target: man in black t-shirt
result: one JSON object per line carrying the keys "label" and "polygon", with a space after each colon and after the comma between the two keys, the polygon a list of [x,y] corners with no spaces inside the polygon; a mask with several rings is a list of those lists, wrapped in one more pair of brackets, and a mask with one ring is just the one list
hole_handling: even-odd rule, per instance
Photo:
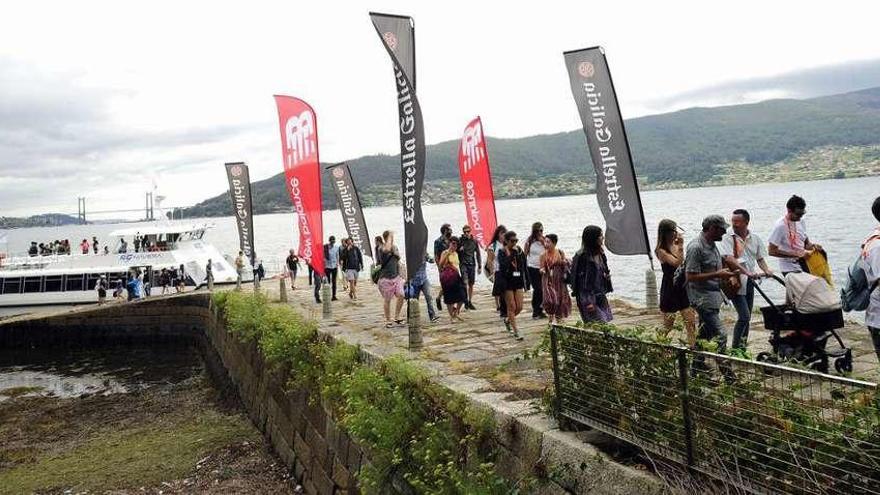
{"label": "man in black t-shirt", "polygon": [[471,311],[475,309],[472,303],[473,290],[477,271],[476,267],[481,265],[481,256],[480,247],[476,240],[472,235],[470,225],[465,225],[462,229],[462,234],[459,241],[459,247],[458,251],[460,263],[460,269],[463,282],[467,284],[467,300],[464,306]]}

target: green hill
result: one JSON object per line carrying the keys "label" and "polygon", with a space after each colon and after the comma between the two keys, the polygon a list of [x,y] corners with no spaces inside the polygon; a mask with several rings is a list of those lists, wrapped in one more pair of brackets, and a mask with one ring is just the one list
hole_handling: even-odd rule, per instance
{"label": "green hill", "polygon": [[[626,125],[639,179],[644,188],[663,188],[735,181],[740,174],[731,175],[731,170],[743,171],[762,180],[790,177],[772,171],[798,168],[797,163],[809,163],[815,178],[880,174],[880,107],[880,87],[850,93],[804,100],[782,99],[744,105],[691,109],[627,120]],[[569,194],[581,194],[592,190],[594,178],[582,130],[512,139],[487,138],[497,198]],[[372,155],[348,160],[362,199],[367,205],[396,204],[399,200],[399,159],[397,155]],[[427,202],[455,201],[460,199],[457,159],[457,140],[428,145],[425,196]],[[290,210],[290,201],[284,186],[283,173],[253,184],[254,206],[257,213]],[[224,193],[184,210],[183,216],[226,216],[230,210],[228,195]],[[324,208],[335,208],[335,198],[328,181],[324,181]],[[833,158],[836,152],[846,160]]]}

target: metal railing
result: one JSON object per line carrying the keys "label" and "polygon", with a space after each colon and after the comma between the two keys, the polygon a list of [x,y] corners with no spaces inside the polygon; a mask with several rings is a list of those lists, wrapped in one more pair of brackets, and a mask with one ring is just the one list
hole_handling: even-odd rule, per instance
{"label": "metal railing", "polygon": [[880,395],[875,384],[787,367],[690,350],[684,347],[642,341],[602,331],[553,325],[550,332],[556,394],[555,408],[561,423],[573,422],[592,427],[692,469],[750,492],[819,494],[842,493],[880,493]]}

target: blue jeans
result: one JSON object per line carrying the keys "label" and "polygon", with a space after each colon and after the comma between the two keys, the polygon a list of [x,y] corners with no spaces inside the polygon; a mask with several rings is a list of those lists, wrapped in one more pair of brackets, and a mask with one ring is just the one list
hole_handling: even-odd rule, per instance
{"label": "blue jeans", "polygon": [[[699,317],[698,333],[697,340],[704,340],[715,341],[718,346],[717,353],[722,354],[726,352],[727,334],[723,328],[718,309],[695,308]],[[703,355],[695,355],[693,359],[693,364],[692,373],[699,371],[707,371],[708,369]],[[718,362],[719,369],[728,381],[735,379],[733,372],[729,364],[723,361]]]}
{"label": "blue jeans", "polygon": [[750,323],[752,310],[754,299],[754,285],[750,278],[747,282],[746,294],[742,295],[738,295],[731,299],[732,302],[737,312],[738,317],[733,330],[733,337],[732,348],[736,348],[744,350],[747,348]]}
{"label": "blue jeans", "polygon": [[718,345],[718,353],[724,353],[726,349],[727,335],[723,327],[719,314],[719,309],[713,309],[695,308],[699,317],[698,334],[696,339],[715,341]]}
{"label": "blue jeans", "polygon": [[425,279],[424,283],[417,287],[414,293],[416,299],[420,293],[423,295],[427,305],[429,319],[434,319],[436,315],[433,297],[431,291],[431,286],[429,282]]}

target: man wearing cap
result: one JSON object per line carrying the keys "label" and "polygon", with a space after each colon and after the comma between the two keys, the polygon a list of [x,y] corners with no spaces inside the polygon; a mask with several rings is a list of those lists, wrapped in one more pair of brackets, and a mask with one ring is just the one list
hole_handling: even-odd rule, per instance
{"label": "man wearing cap", "polygon": [[702,233],[688,244],[685,257],[685,270],[687,282],[687,292],[691,304],[697,311],[699,319],[698,339],[713,340],[718,343],[718,352],[725,352],[727,335],[722,326],[719,313],[723,298],[720,287],[720,280],[737,274],[722,266],[722,257],[715,243],[721,240],[729,226],[720,215],[709,215],[702,221]]}

